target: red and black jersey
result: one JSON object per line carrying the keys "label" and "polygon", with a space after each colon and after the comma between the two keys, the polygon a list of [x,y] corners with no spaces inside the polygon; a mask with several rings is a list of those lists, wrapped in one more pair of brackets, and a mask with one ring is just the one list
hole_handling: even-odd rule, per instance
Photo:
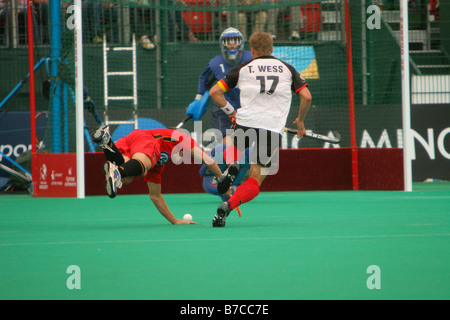
{"label": "red and black jersey", "polygon": [[177,150],[183,149],[186,150],[190,150],[199,144],[188,135],[175,129],[151,129],[149,130],[137,129],[132,131],[129,135],[121,138],[115,143],[120,152],[130,158],[136,153],[144,153],[151,159],[152,167],[145,177],[145,181],[157,183],[161,183],[161,174],[164,169],[164,165],[171,159],[173,149],[178,146]]}

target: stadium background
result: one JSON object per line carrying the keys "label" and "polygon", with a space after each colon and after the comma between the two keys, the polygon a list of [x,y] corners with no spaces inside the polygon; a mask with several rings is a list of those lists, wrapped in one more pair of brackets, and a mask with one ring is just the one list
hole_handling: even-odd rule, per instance
{"label": "stadium background", "polygon": [[[353,191],[351,177],[348,73],[343,0],[263,2],[249,5],[234,1],[188,6],[166,1],[111,1],[107,3],[92,1],[85,15],[84,73],[85,85],[95,106],[86,103],[85,120],[90,131],[97,126],[93,111],[104,118],[103,34],[111,47],[130,46],[133,34],[144,27],[151,41],[155,33],[161,34],[154,49],[148,50],[137,44],[139,117],[151,118],[168,126],[177,124],[184,116],[186,107],[195,98],[198,75],[211,57],[219,53],[218,37],[230,16],[245,7],[255,17],[257,10],[278,8],[276,48],[294,58],[313,50],[317,68],[308,76],[314,104],[308,116],[307,127],[325,134],[331,129],[340,129],[343,138],[340,149],[303,139],[298,148],[281,150],[286,163],[277,183],[267,180],[262,193],[252,202],[242,206],[242,219],[232,212],[224,229],[212,228],[210,222],[221,199],[201,191],[198,170],[190,176],[180,174],[181,166],[167,167],[163,193],[176,218],[190,212],[198,225],[172,226],[163,219],[145,195],[120,194],[113,201],[104,195],[101,168],[102,152],[92,152],[86,142],[86,157],[95,160],[87,171],[87,187],[96,195],[78,199],[63,197],[37,197],[11,192],[0,193],[0,299],[154,299],[154,304],[146,303],[147,311],[181,314],[175,301],[165,303],[161,300],[227,300],[234,304],[243,303],[233,300],[368,299],[449,299],[449,285],[449,182],[425,183],[415,181],[413,191]],[[398,141],[401,118],[399,19],[398,1],[350,1],[356,129],[361,179],[373,178],[383,190],[390,179],[397,179],[402,162]],[[419,134],[415,137],[416,155],[414,171],[416,181],[449,179],[449,138],[448,65],[450,8],[447,2],[437,1],[410,1],[411,74],[423,76],[412,94],[412,127]],[[51,23],[45,24],[44,11],[36,7],[39,42],[34,45],[35,62],[52,58],[36,70],[36,92],[39,136],[44,142],[43,152],[50,156],[72,154],[75,148],[75,112],[70,90],[74,63],[73,32],[66,28],[65,9],[74,2],[63,2],[57,26],[61,27],[60,45],[50,45]],[[28,60],[23,9],[6,0],[0,19],[0,101],[19,84],[20,88],[0,109],[0,146],[5,154],[29,147],[29,89],[26,79]],[[211,22],[196,24],[196,43],[181,30],[170,40],[167,12],[188,10],[193,20],[199,12],[210,13]],[[304,6],[307,19],[297,39],[291,37],[289,7]],[[371,16],[366,10],[373,3],[382,11],[381,29],[366,29],[365,20]],[[132,106],[118,103],[111,107],[114,117],[131,119]],[[100,38],[89,32],[96,4],[101,6]],[[128,71],[131,66],[129,57],[113,56],[110,65]],[[125,80],[110,85],[114,91],[130,93],[132,85]],[[268,301],[270,315],[280,318],[275,301]],[[372,281],[372,266],[381,269],[381,281]],[[298,312],[299,303],[287,301],[285,310]],[[42,92],[48,83],[53,94],[49,101]],[[81,271],[80,282],[72,282],[76,268]],[[41,175],[58,178],[50,169]],[[204,117],[205,129],[211,118],[208,112]],[[11,137],[26,137],[24,141],[12,142]],[[293,191],[294,187],[303,187],[301,192]]]}
{"label": "stadium background", "polygon": [[[137,82],[137,118],[156,120],[165,126],[173,126],[180,122],[188,105],[195,97],[199,74],[211,58],[220,53],[218,41],[221,32],[229,25],[241,26],[237,15],[247,12],[246,26],[249,34],[258,27],[275,34],[274,46],[276,54],[297,66],[307,79],[313,98],[313,105],[307,117],[307,128],[325,134],[337,129],[343,137],[339,147],[351,147],[349,112],[350,95],[355,105],[355,123],[356,147],[402,148],[401,104],[400,15],[398,1],[349,1],[351,40],[353,90],[349,91],[349,67],[347,63],[345,12],[344,2],[339,0],[315,1],[294,0],[284,1],[216,1],[190,0],[185,2],[167,1],[86,1],[83,10],[84,85],[102,121],[107,113],[110,119],[129,120],[133,119],[133,103],[128,101],[109,101],[106,113],[103,41],[110,47],[132,46],[133,36],[136,40]],[[449,36],[439,31],[450,28],[449,4],[433,1],[410,1],[409,10],[410,46],[410,68],[412,76],[430,76],[435,78],[421,78],[412,93],[412,128],[418,132],[415,143],[417,161],[413,161],[413,181],[422,181],[428,178],[448,180],[448,162],[449,139],[444,139],[447,126],[444,120],[448,112]],[[45,152],[75,152],[75,105],[70,96],[70,88],[74,91],[74,32],[68,26],[70,1],[61,1],[59,14],[56,18],[49,1],[36,1],[33,12],[36,19],[34,52],[35,62],[47,59],[36,71],[36,111],[45,112],[47,118],[43,143]],[[0,68],[2,75],[0,82],[0,97],[6,97],[16,85],[26,79],[28,57],[26,27],[23,8],[7,0],[4,5],[0,29]],[[1,109],[5,113],[29,110],[29,90],[26,82]],[[108,71],[128,71],[132,69],[132,59],[129,52],[113,52],[108,54]],[[108,77],[109,95],[132,95],[133,83],[129,77]],[[368,28],[366,23],[373,13],[366,10],[373,4],[381,10],[380,28]],[[292,17],[295,9],[302,16],[298,39],[292,36]],[[87,107],[85,113],[85,124],[91,132],[99,125],[96,119]],[[443,149],[431,154],[425,149],[432,144],[438,146],[440,132],[444,132]],[[303,139],[299,148],[323,148],[323,143]],[[139,40],[144,33],[156,46],[147,51]],[[51,96],[48,100],[42,93],[42,83],[49,83]],[[259,26],[254,23],[260,12],[265,12],[266,22]],[[203,119],[203,130],[209,129],[211,122],[209,111]],[[436,108],[438,116],[431,120],[428,106]],[[289,136],[284,147],[297,147]],[[101,151],[86,143],[86,152]],[[288,124],[295,118],[296,108],[292,108]],[[59,41],[51,40],[60,27]],[[429,128],[434,128],[434,137],[427,136]],[[182,17],[185,24],[177,21],[177,15]],[[298,97],[294,97],[293,106],[298,105]],[[186,27],[192,31],[195,41],[190,36]],[[443,101],[432,96],[445,96]],[[192,124],[188,123],[185,128],[192,130]],[[113,133],[118,126],[111,125]],[[11,154],[13,160],[18,154]]]}

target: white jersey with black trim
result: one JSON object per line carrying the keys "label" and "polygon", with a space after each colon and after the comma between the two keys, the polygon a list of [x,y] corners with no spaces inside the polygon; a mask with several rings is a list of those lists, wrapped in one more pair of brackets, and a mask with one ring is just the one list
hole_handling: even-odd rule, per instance
{"label": "white jersey with black trim", "polygon": [[259,57],[241,65],[237,66],[228,72],[225,78],[219,81],[219,85],[226,91],[237,86],[240,90],[240,94],[241,108],[237,109],[236,119],[236,123],[242,126],[263,129],[279,133],[283,132],[291,104],[292,98],[292,92],[296,93],[307,85],[305,79],[289,64],[271,56]]}

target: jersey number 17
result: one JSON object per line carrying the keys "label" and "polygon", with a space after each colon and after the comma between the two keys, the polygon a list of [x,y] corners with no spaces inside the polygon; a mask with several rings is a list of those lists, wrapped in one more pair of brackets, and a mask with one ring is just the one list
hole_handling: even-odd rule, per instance
{"label": "jersey number 17", "polygon": [[270,88],[267,92],[268,96],[269,95],[273,94],[276,89],[277,86],[279,81],[279,76],[256,76],[256,81],[257,79],[260,83],[260,93],[265,93],[266,91],[266,82],[271,81],[272,81]]}

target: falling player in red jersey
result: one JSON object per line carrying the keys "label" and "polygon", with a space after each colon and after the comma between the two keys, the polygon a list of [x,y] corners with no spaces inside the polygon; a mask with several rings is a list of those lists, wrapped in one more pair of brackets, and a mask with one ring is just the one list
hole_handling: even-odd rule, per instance
{"label": "falling player in red jersey", "polygon": [[188,157],[200,160],[220,179],[224,189],[228,190],[232,181],[222,173],[216,162],[199,148],[198,143],[188,135],[174,129],[157,129],[145,130],[139,129],[133,130],[130,134],[119,139],[116,143],[112,141],[108,126],[102,126],[92,135],[93,139],[104,151],[107,160],[103,166],[105,177],[105,191],[110,198],[114,198],[117,194],[117,189],[121,188],[122,184],[130,184],[135,176],[143,176],[148,187],[150,198],[159,212],[172,224],[196,224],[194,222],[177,219],[169,209],[161,193],[161,174],[167,161],[174,157]]}

